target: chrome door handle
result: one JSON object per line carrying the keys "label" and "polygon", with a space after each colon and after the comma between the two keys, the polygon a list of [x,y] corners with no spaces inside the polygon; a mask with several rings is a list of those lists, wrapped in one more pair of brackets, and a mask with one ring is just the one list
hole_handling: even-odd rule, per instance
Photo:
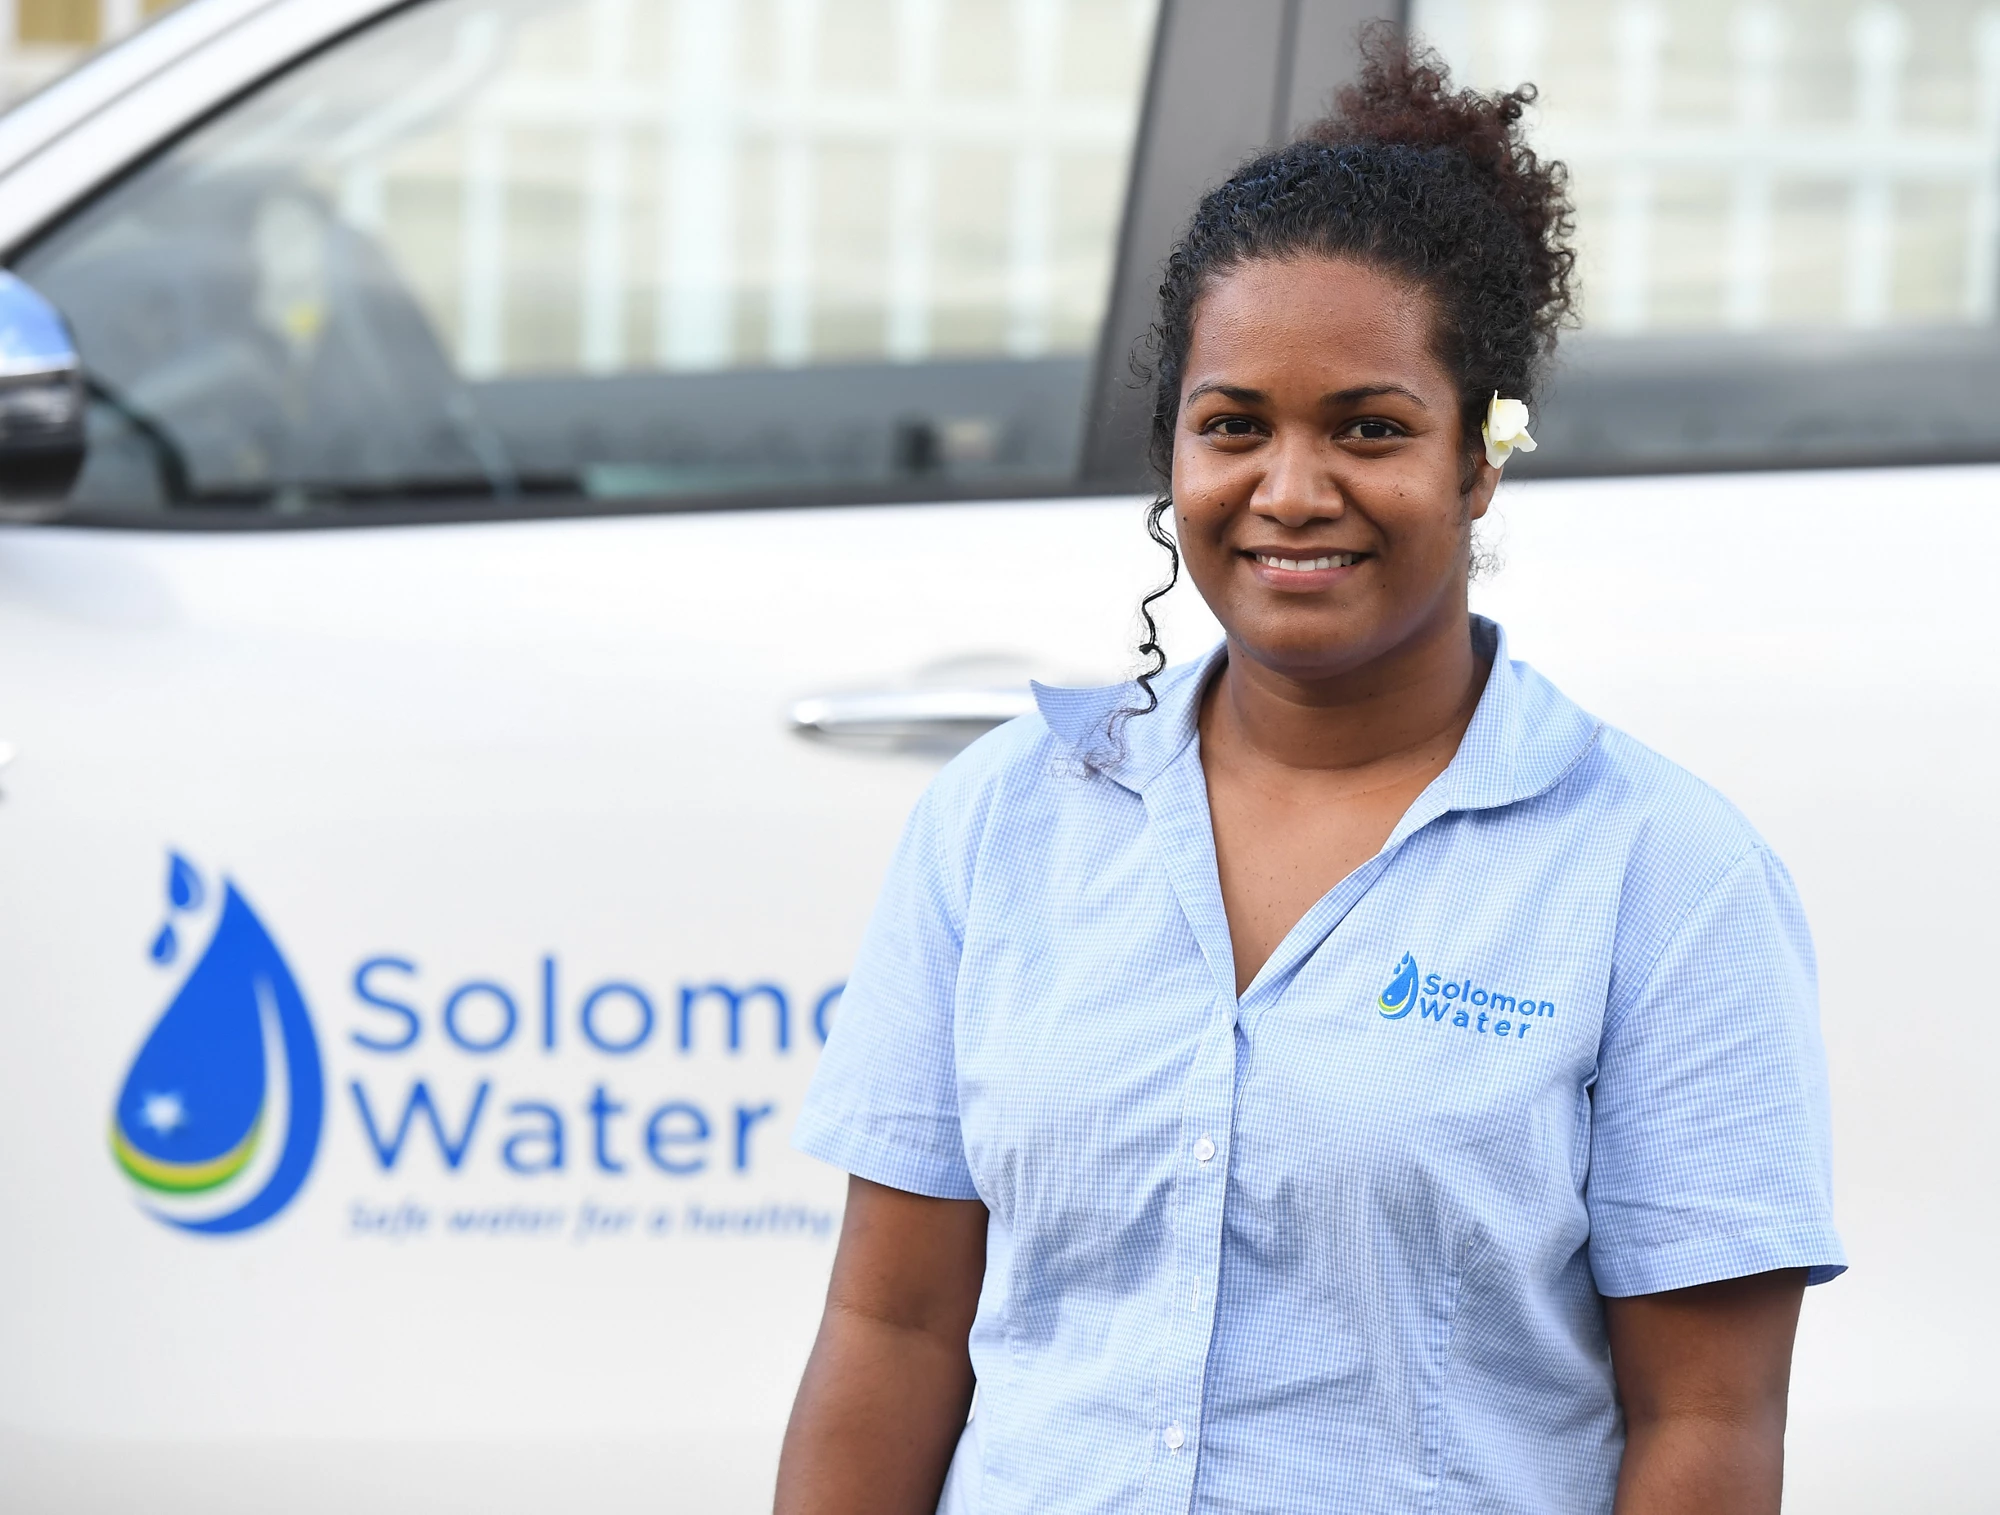
{"label": "chrome door handle", "polygon": [[788,722],[796,733],[803,736],[884,751],[955,752],[989,730],[1036,708],[1033,693],[1026,687],[1003,688],[924,688],[813,696],[791,705]]}

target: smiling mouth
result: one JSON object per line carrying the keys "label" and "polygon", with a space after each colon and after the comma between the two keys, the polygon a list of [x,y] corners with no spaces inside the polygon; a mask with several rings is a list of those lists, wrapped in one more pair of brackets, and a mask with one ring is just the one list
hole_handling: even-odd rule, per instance
{"label": "smiling mouth", "polygon": [[1267,553],[1253,553],[1249,554],[1258,563],[1264,566],[1292,572],[1309,572],[1356,565],[1366,554],[1349,552],[1329,554],[1309,558],[1280,556]]}

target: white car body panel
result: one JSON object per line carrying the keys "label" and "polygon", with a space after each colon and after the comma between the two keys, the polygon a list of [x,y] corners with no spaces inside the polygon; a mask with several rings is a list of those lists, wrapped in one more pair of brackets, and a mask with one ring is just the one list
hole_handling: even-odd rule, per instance
{"label": "white car body panel", "polygon": [[[198,1476],[145,1472],[177,1447],[223,1441],[403,1446],[420,1471],[433,1445],[497,1440],[530,1463],[569,1442],[619,1439],[670,1464],[678,1509],[753,1509],[766,1498],[776,1441],[817,1317],[844,1181],[784,1144],[819,1043],[803,1023],[819,994],[842,977],[903,818],[934,764],[800,740],[785,721],[799,696],[893,684],[943,657],[1001,651],[1046,674],[1115,675],[1128,661],[1133,604],[1164,566],[1128,501],[704,514],[372,531],[179,535],[17,528],[0,532],[0,728],[17,749],[0,823],[0,978],[16,1011],[0,1071],[0,1148],[47,1159],[0,1165],[0,1206],[36,1221],[37,1241],[0,1255],[0,1419],[29,1509],[109,1508],[140,1496],[165,1507],[304,1508],[317,1495],[283,1454],[247,1487],[234,1457]],[[168,841],[235,879],[278,939],[311,1007],[327,1069],[327,1129],[312,1179],[286,1216],[249,1238],[187,1238],[143,1215],[106,1153],[107,1105],[172,980],[145,959]],[[348,1095],[352,1079],[389,1100],[422,1075],[456,1123],[476,1082],[574,1107],[601,1080],[623,1098],[777,1107],[747,1172],[597,1174],[576,1125],[566,1174],[516,1178],[481,1139],[455,1175],[429,1147],[384,1175]],[[581,1045],[571,1022],[586,979],[644,985],[669,1020],[678,982],[778,983],[793,996],[793,1051],[776,1054],[763,1005],[748,1012],[742,1053],[720,1048],[720,1006],[703,1005],[694,1056],[675,1051],[668,1026],[625,1059]],[[484,1059],[438,1046],[438,998],[461,980],[499,980],[533,1019],[543,954],[558,957],[565,1024],[554,1056],[528,1032]],[[807,1210],[816,1228],[780,1236],[573,1237],[580,1209],[684,1212],[690,1202],[727,1212]],[[352,992],[357,963],[385,953],[418,966],[400,977],[429,1022],[411,1061],[364,1052],[349,1038],[395,1031]],[[564,1234],[443,1235],[454,1206],[562,1207]],[[421,1238],[355,1234],[355,1204],[389,1214],[414,1201],[438,1218]],[[565,1473],[568,1494],[614,1500],[617,1458]],[[396,1476],[366,1496],[370,1508],[429,1509]],[[475,1507],[531,1509],[534,1475]]]}
{"label": "white car body panel", "polygon": [[[1010,648],[1049,668],[1122,666],[1134,594],[1158,571],[1132,501],[756,513],[353,532],[186,536],[17,529],[0,536],[0,713],[21,753],[6,785],[0,977],[16,1010],[0,1075],[0,1149],[38,1156],[0,1168],[5,1205],[31,1240],[0,1263],[0,1411],[24,1509],[433,1509],[530,1510],[554,1489],[622,1508],[652,1486],[667,1509],[757,1509],[831,1254],[825,1239],[749,1247],[351,1235],[352,1204],[508,1202],[524,1181],[440,1165],[385,1181],[348,1110],[330,1102],[325,1157],[291,1215],[251,1240],[195,1246],[141,1216],[103,1154],[104,1109],[158,996],[142,952],[161,841],[174,838],[227,865],[273,922],[320,1018],[331,1089],[378,1070],[344,1035],[379,1026],[348,988],[358,958],[401,949],[422,965],[421,993],[482,973],[528,985],[544,949],[581,974],[767,977],[810,988],[840,976],[925,763],[809,745],[783,729],[788,699],[906,673],[930,656]],[[1989,769],[2000,688],[1973,606],[2000,542],[2000,469],[1974,469],[1511,485],[1496,515],[1504,567],[1476,598],[1508,625],[1515,649],[1590,708],[1694,769],[1736,800],[1794,868],[1819,942],[1848,1276],[1809,1295],[1795,1372],[1790,1511],[1988,1509],[2000,1330],[1954,1286],[1995,1241],[1995,1114],[1983,1088],[2000,1031],[1975,973],[1993,896],[1980,868],[2000,839]],[[750,1046],[740,1059],[655,1053],[609,1071],[624,1091],[796,1102],[812,1061]],[[773,1143],[753,1174],[700,1180],[702,1195],[836,1209],[840,1179]],[[515,1048],[491,1070],[575,1100],[610,1060],[565,1053],[552,1073]],[[687,1197],[655,1174],[634,1185],[572,1171],[551,1204]],[[1190,656],[1212,631],[1181,593],[1175,650]],[[1917,755],[1914,782],[1882,790]]]}

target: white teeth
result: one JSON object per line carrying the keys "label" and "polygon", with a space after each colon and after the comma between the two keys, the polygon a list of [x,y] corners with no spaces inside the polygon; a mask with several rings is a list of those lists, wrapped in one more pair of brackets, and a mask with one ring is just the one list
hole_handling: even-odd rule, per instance
{"label": "white teeth", "polygon": [[1288,571],[1311,571],[1354,565],[1359,559],[1359,554],[1347,553],[1329,555],[1311,559],[1282,558],[1267,554],[1255,554],[1256,560],[1265,565]]}

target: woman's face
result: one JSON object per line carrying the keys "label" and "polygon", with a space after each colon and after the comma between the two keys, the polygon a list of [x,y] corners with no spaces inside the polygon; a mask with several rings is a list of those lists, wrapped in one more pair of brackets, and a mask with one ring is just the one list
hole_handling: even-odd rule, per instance
{"label": "woman's face", "polygon": [[1223,276],[1199,301],[1184,375],[1171,472],[1179,540],[1188,571],[1238,651],[1275,672],[1306,681],[1340,676],[1438,634],[1463,634],[1471,521],[1484,514],[1499,476],[1482,458],[1468,476],[1456,388],[1430,346],[1434,311],[1423,290],[1357,262],[1327,258],[1250,262]]}

